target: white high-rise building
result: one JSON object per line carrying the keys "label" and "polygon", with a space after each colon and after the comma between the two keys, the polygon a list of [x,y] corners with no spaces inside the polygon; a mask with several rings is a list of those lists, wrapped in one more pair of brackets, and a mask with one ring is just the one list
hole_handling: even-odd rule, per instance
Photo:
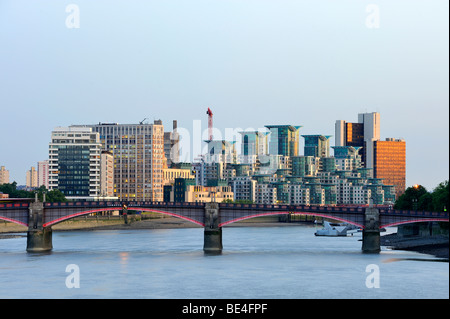
{"label": "white high-rise building", "polygon": [[90,128],[80,127],[57,127],[52,133],[49,145],[49,190],[58,189],[68,198],[78,198],[82,197],[87,198],[92,197],[96,197],[100,195],[100,160],[101,146],[99,134],[95,132]]}
{"label": "white high-rise building", "polygon": [[365,161],[365,168],[373,168],[374,164],[374,141],[380,140],[380,113],[376,112],[366,113],[358,114],[358,122],[364,125],[364,144],[366,158]]}
{"label": "white high-rise building", "polygon": [[363,147],[363,151],[361,152],[363,164],[367,168],[373,168],[374,164],[374,141],[380,140],[380,113],[376,112],[370,113],[362,113],[358,114],[358,123],[349,123],[342,120],[335,121],[335,146],[344,146]]}

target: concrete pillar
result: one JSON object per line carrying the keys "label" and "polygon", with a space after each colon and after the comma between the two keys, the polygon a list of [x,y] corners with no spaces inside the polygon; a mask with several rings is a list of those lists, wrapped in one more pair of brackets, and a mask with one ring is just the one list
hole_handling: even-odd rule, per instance
{"label": "concrete pillar", "polygon": [[41,252],[48,251],[52,250],[52,231],[51,227],[43,227],[44,219],[44,207],[42,202],[38,202],[31,203],[29,207],[29,219],[27,237],[27,252]]}
{"label": "concrete pillar", "polygon": [[219,208],[218,203],[212,202],[214,203],[206,203],[205,210],[205,217],[204,240],[204,245],[203,250],[207,253],[221,253],[223,248],[222,241],[222,228],[218,226],[219,222]]}
{"label": "concrete pillar", "polygon": [[380,231],[379,226],[380,228],[379,210],[372,207],[370,207],[365,209],[365,228],[363,229],[362,240],[362,249],[363,253],[379,253],[381,249],[380,248]]}

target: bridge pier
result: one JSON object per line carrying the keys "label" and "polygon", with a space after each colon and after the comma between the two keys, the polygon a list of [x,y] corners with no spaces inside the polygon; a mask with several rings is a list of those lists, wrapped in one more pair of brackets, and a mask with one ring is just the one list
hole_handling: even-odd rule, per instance
{"label": "bridge pier", "polygon": [[365,228],[363,229],[362,240],[362,249],[363,253],[379,253],[381,249],[380,248],[380,223],[379,210],[372,207],[370,207],[365,209]]}
{"label": "bridge pier", "polygon": [[44,219],[44,207],[43,202],[38,202],[31,203],[29,207],[29,219],[27,237],[27,252],[41,252],[48,251],[52,250],[52,231],[51,227],[43,227]]}
{"label": "bridge pier", "polygon": [[206,203],[205,208],[205,217],[204,240],[204,245],[203,249],[205,253],[221,254],[223,248],[222,241],[222,227],[218,227],[219,221],[219,207],[218,203],[212,202],[214,203]]}

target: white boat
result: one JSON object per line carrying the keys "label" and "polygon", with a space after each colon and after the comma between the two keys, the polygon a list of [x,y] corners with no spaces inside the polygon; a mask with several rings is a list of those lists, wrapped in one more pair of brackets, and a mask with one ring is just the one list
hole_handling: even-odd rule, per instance
{"label": "white boat", "polygon": [[356,231],[359,227],[346,223],[333,223],[326,221],[322,222],[324,223],[323,229],[320,229],[315,232],[316,237],[317,236],[346,236],[348,235],[348,231],[352,230]]}

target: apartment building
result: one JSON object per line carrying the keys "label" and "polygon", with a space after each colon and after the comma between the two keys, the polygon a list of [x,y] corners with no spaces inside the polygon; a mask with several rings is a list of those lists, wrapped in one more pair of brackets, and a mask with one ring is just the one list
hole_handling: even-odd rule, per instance
{"label": "apartment building", "polygon": [[9,183],[9,170],[7,170],[6,171],[5,166],[1,166],[0,169],[0,184],[5,184]]}
{"label": "apartment building", "polygon": [[38,186],[38,173],[35,167],[31,167],[31,169],[26,172],[26,187],[31,188],[37,188]]}
{"label": "apartment building", "polygon": [[45,186],[48,190],[49,186],[49,161],[47,160],[43,161],[39,161],[37,164],[38,168],[38,178],[37,176],[38,182],[38,187],[43,186]]}

